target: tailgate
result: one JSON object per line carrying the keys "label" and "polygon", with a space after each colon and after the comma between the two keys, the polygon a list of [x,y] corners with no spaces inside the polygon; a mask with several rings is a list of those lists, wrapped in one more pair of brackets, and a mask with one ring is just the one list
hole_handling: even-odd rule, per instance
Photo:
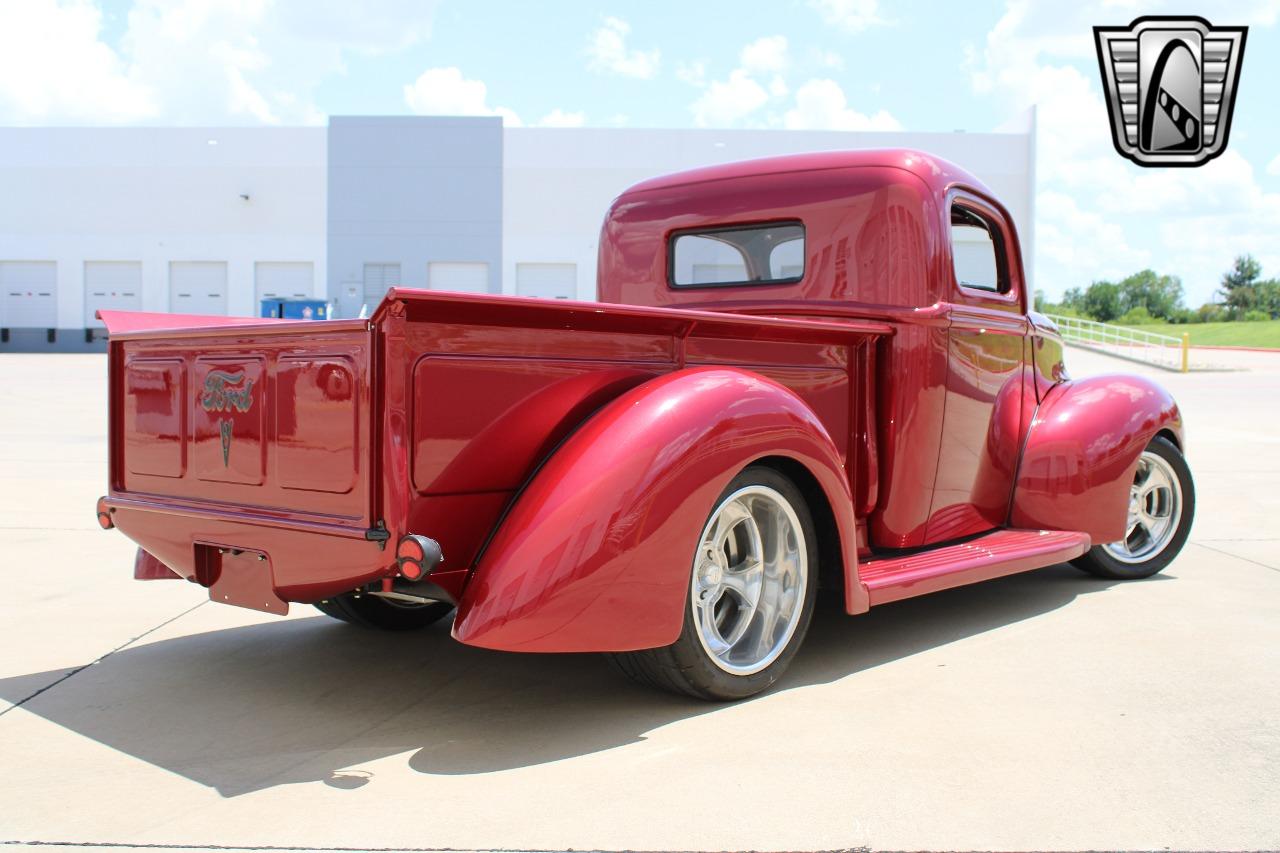
{"label": "tailgate", "polygon": [[[216,509],[221,513],[366,529],[372,526],[374,448],[371,381],[372,333],[365,321],[255,323],[217,326],[196,325],[185,329],[159,329],[157,315],[147,317],[152,329],[128,325],[132,316],[102,312],[111,330],[111,494]],[[173,323],[201,321],[167,315]]]}

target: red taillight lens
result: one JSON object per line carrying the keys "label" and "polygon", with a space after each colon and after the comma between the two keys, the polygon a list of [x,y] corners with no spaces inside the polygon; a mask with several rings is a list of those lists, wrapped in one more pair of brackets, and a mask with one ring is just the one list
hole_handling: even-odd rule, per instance
{"label": "red taillight lens", "polygon": [[417,562],[421,562],[424,556],[424,552],[420,543],[413,538],[405,538],[399,544],[397,551],[398,558],[412,560]]}
{"label": "red taillight lens", "polygon": [[96,508],[97,521],[102,529],[107,530],[114,528],[114,522],[111,516],[110,511],[106,504],[106,497],[104,496],[97,501]]}
{"label": "red taillight lens", "polygon": [[421,579],[425,573],[421,564],[415,561],[403,557],[399,562],[399,571],[402,576],[408,580],[413,581]]}

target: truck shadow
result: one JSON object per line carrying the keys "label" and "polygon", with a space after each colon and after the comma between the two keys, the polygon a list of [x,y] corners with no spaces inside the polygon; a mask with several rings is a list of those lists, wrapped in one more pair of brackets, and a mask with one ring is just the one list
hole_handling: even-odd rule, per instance
{"label": "truck shadow", "polygon": [[[410,751],[409,766],[422,773],[450,775],[484,773],[535,765],[624,746],[667,724],[733,707],[682,699],[631,685],[599,655],[518,655],[468,648],[452,641],[444,624],[413,635],[379,634],[317,618],[273,622],[157,641],[120,651],[24,703],[23,710],[144,761],[213,788],[226,798],[285,784],[320,781],[338,788],[360,787],[371,777],[360,765]],[[822,602],[804,647],[774,694],[855,676],[859,672],[1055,610],[1081,595],[1106,589],[1111,583],[1086,577],[1066,565],[884,606],[858,618],[845,617],[834,602]],[[35,673],[0,681],[0,697],[18,703],[60,673]]]}

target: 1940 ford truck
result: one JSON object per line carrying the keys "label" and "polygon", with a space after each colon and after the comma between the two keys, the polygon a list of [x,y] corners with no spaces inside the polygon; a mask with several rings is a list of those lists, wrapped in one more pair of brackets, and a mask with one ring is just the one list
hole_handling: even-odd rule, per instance
{"label": "1940 ford truck", "polygon": [[1030,312],[1017,235],[1007,212],[978,181],[950,163],[910,150],[809,154],[712,167],[640,183],[613,202],[601,234],[597,304],[392,289],[368,320],[272,321],[102,311],[110,333],[110,474],[97,518],[138,542],[137,578],[182,577],[206,587],[212,600],[283,613],[297,601],[349,622],[386,629],[423,627],[456,609],[452,636],[464,643],[516,652],[612,652],[624,672],[642,682],[712,700],[745,697],[772,685],[801,645],[820,583],[838,592],[851,615],[886,602],[1065,561],[1112,578],[1148,577],[1172,561],[1187,537],[1195,506],[1178,408],[1167,392],[1143,377],[1117,375],[1070,381],[1060,338],[1046,318]]}

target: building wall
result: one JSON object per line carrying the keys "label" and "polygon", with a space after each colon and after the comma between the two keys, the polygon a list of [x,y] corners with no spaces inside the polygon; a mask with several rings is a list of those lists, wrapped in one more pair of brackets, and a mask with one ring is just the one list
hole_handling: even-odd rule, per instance
{"label": "building wall", "polygon": [[630,185],[652,176],[713,164],[784,154],[871,147],[914,147],[956,162],[984,181],[1008,207],[1021,236],[1029,274],[1033,232],[1033,136],[1029,133],[855,133],[838,131],[577,129],[511,128],[505,131],[503,198],[503,293],[517,293],[516,265],[527,262],[576,264],[576,298],[594,299],[599,230],[605,212],[612,200]]}
{"label": "building wall", "polygon": [[[338,300],[341,316],[355,316],[364,302],[364,264],[399,264],[399,280],[386,283],[429,288],[428,264],[488,264],[487,291],[501,292],[503,136],[501,118],[397,117],[332,117],[328,129],[328,246],[330,295]],[[436,266],[438,276],[459,268]],[[473,280],[462,275],[452,280],[469,283]]]}
{"label": "building wall", "polygon": [[56,329],[85,329],[84,278],[86,261],[140,261],[143,311],[170,311],[169,272],[173,261],[221,261],[227,264],[229,314],[254,315],[254,262],[310,262],[314,270],[313,294],[325,294],[325,132],[323,128],[20,128],[3,128],[0,137],[0,261],[56,261]]}
{"label": "building wall", "polygon": [[[333,117],[328,128],[0,128],[0,284],[30,273],[34,262],[55,263],[55,327],[71,338],[86,327],[85,264],[112,260],[141,265],[141,309],[171,311],[170,276],[176,264],[189,272],[194,261],[226,263],[229,314],[255,316],[255,265],[290,272],[290,292],[296,292],[298,264],[311,264],[313,295],[338,300],[338,316],[354,316],[364,303],[365,264],[398,263],[397,284],[430,288],[429,269],[454,287],[594,299],[599,229],[609,202],[627,186],[654,175],[732,160],[829,149],[900,146],[920,148],[958,162],[986,181],[1010,209],[1021,234],[1028,271],[1033,257],[1034,116],[1023,131],[1007,133],[855,133],[841,132],[507,128],[494,117]],[[0,294],[0,327],[7,324],[5,294]],[[46,330],[31,329],[43,345]],[[478,277],[476,264],[487,265],[487,274]]]}

